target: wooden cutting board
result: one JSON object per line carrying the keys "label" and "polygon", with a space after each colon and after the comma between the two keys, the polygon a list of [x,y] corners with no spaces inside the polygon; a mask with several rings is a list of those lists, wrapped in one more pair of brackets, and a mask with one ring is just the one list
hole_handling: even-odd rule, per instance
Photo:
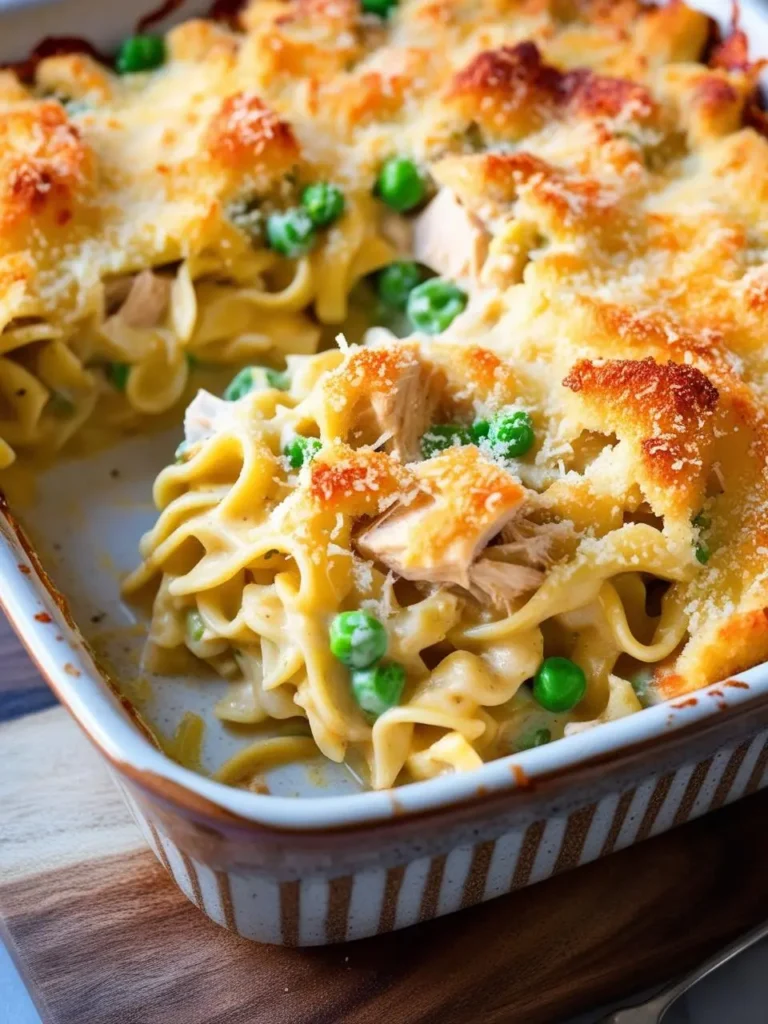
{"label": "wooden cutting board", "polygon": [[0,726],[0,925],[46,1024],[382,1024],[469,1024],[552,1024],[573,1013],[633,993],[692,965],[724,942],[768,915],[768,872],[764,871],[768,837],[768,793],[758,795],[669,834],[570,873],[453,916],[399,933],[344,946],[301,950],[252,945],[209,922],[180,895],[143,843],[98,757],[63,710],[55,708]]}

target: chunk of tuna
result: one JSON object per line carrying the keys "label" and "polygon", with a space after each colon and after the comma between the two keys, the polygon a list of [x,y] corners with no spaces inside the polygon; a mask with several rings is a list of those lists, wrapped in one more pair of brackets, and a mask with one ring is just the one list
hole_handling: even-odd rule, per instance
{"label": "chunk of tuna", "polygon": [[413,227],[413,254],[415,259],[437,273],[451,279],[476,281],[487,255],[490,237],[479,218],[464,207],[451,189],[442,188],[421,214],[415,219]]}
{"label": "chunk of tuna", "polygon": [[497,607],[508,609],[513,602],[527,593],[538,588],[543,581],[544,573],[528,566],[482,557],[469,568],[470,592],[482,603],[489,603]]}
{"label": "chunk of tuna", "polygon": [[[171,283],[169,278],[156,274],[151,270],[145,270],[134,276],[120,307],[114,315],[120,318],[125,325],[132,328],[151,328],[159,325],[165,314],[170,301]],[[113,291],[117,293],[117,285]]]}
{"label": "chunk of tuna", "polygon": [[491,461],[473,445],[450,448],[438,456],[421,463],[414,470],[420,489],[419,495],[409,503],[399,502],[372,523],[357,539],[357,547],[364,558],[376,560],[407,580],[459,585],[469,589],[471,585],[470,566],[491,539],[518,513],[526,497],[525,489],[512,475]]}
{"label": "chunk of tuna", "polygon": [[233,403],[220,399],[204,389],[200,389],[185,411],[184,422],[185,441],[189,444],[195,444],[211,437],[232,414]]}

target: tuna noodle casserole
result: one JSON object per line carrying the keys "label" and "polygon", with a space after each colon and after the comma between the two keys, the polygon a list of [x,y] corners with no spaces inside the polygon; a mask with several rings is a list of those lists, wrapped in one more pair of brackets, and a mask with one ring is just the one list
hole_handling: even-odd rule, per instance
{"label": "tuna noodle casserole", "polygon": [[[160,670],[191,652],[231,683],[215,711],[224,721],[254,726],[254,743],[219,772],[223,780],[245,785],[265,757],[291,759],[316,751],[350,766],[376,789],[459,769],[593,727],[768,659],[768,345],[768,141],[745,37],[737,26],[722,40],[707,17],[674,0],[661,8],[630,0],[261,0],[228,22],[190,21],[161,38],[147,33],[125,41],[113,70],[82,53],[48,57],[24,76],[8,70],[0,81],[0,460],[5,465],[177,407],[203,364],[231,364],[238,372],[222,396],[200,389],[185,413],[185,440],[154,486],[160,518],[141,543],[142,564],[125,583],[126,595],[153,594],[149,651]],[[256,727],[280,721],[277,739]]]}

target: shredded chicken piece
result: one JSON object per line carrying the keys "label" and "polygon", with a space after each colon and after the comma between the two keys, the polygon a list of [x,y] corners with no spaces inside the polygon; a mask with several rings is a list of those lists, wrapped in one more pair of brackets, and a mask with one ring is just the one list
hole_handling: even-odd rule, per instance
{"label": "shredded chicken piece", "polygon": [[381,435],[386,438],[385,450],[394,454],[402,463],[415,462],[420,456],[420,439],[429,426],[437,398],[433,375],[416,361],[405,367],[392,388],[385,391],[376,391],[371,394],[371,408]]}
{"label": "shredded chicken piece", "polygon": [[115,313],[127,298],[131,290],[135,277],[133,274],[125,274],[104,280],[104,294],[107,313],[111,315]]}
{"label": "shredded chicken piece", "polygon": [[393,212],[384,215],[380,223],[380,230],[383,237],[393,245],[399,255],[409,258],[413,250],[413,231],[412,222],[399,214]]}
{"label": "shredded chicken piece", "polygon": [[411,503],[398,502],[372,523],[357,539],[357,547],[364,557],[382,563],[401,577],[408,580],[458,585],[470,589],[470,567],[477,556],[509,520],[517,514],[526,497],[526,491],[513,476],[490,461],[473,445],[450,449],[436,457],[421,463],[414,470],[422,491]]}
{"label": "shredded chicken piece", "polygon": [[488,252],[490,236],[477,216],[462,206],[451,189],[443,188],[415,220],[413,226],[413,257],[436,272],[451,279],[468,279],[476,281]]}
{"label": "shredded chicken piece", "polygon": [[204,389],[200,389],[185,411],[184,422],[185,441],[189,444],[195,444],[210,437],[227,422],[232,415],[234,403],[223,400]]}
{"label": "shredded chicken piece", "polygon": [[539,570],[526,566],[483,557],[471,566],[469,572],[469,590],[478,601],[485,604],[489,600],[494,605],[508,609],[512,602],[538,587],[543,582],[544,574]]}
{"label": "shredded chicken piece", "polygon": [[504,526],[500,534],[502,544],[494,547],[493,552],[495,557],[507,560],[514,560],[523,565],[543,569],[548,568],[554,560],[554,550],[559,542],[570,539],[574,533],[572,524],[566,521],[557,523],[536,524],[525,518],[518,518]]}
{"label": "shredded chicken piece", "polygon": [[[118,310],[114,315],[120,318],[126,326],[134,328],[148,328],[156,326],[160,323],[168,307],[170,299],[171,283],[167,277],[158,275],[150,270],[145,270],[134,276],[129,289]],[[113,285],[113,295],[117,293],[119,279]],[[110,297],[108,292],[108,302]]]}

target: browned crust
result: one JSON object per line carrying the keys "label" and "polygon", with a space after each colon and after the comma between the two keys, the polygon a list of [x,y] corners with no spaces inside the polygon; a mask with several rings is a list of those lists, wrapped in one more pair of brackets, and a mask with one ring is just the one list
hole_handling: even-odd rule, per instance
{"label": "browned crust", "polygon": [[547,119],[567,114],[592,118],[612,118],[624,113],[639,119],[648,119],[656,108],[648,89],[630,80],[597,74],[586,68],[565,73],[544,62],[535,43],[526,41],[513,46],[504,46],[478,54],[454,76],[448,91],[448,102],[463,116],[475,122],[491,134],[508,133],[519,135],[535,130]]}
{"label": "browned crust", "polygon": [[246,172],[255,177],[265,175],[274,178],[290,170],[299,159],[299,147],[290,125],[281,119],[253,92],[241,91],[226,97],[209,125],[206,142],[207,151],[212,160],[221,167],[238,172]]}
{"label": "browned crust", "polygon": [[713,411],[718,401],[718,391],[705,375],[695,367],[670,361],[662,365],[649,357],[642,360],[611,360],[598,364],[586,359],[576,364],[562,383],[573,391],[588,394],[599,394],[610,401],[631,402],[637,410],[670,427],[682,417],[685,421]]}
{"label": "browned crust", "polygon": [[385,348],[361,348],[354,350],[340,368],[326,377],[322,384],[323,401],[338,411],[353,406],[361,399],[377,393],[387,394],[391,392],[402,375],[411,368],[420,364],[419,356],[414,345],[400,344]]}
{"label": "browned crust", "polygon": [[463,116],[478,123],[487,131],[494,133],[514,131],[518,134],[523,134],[540,126],[557,104],[562,76],[558,70],[543,63],[538,49],[533,42],[523,42],[513,47],[506,46],[478,54],[456,74],[448,92],[449,103]]}
{"label": "browned crust", "polygon": [[60,103],[46,101],[6,111],[0,122],[0,237],[13,238],[15,232],[43,218],[50,230],[65,228],[74,215],[73,208],[93,182],[95,171],[95,158],[81,138],[77,127],[70,122]]}
{"label": "browned crust", "polygon": [[372,514],[387,499],[396,494],[411,481],[411,475],[388,455],[368,448],[353,450],[345,445],[337,444],[328,453],[324,453],[311,463],[309,491],[313,500],[325,509],[357,515]]}
{"label": "browned crust", "polygon": [[719,398],[718,390],[697,367],[670,361],[663,365],[649,357],[642,360],[610,360],[600,363],[585,359],[577,363],[563,381],[563,385],[586,400],[610,411],[639,442],[644,462],[649,473],[661,481],[677,483],[694,474],[700,475],[702,467],[701,451],[712,436],[711,420]]}

